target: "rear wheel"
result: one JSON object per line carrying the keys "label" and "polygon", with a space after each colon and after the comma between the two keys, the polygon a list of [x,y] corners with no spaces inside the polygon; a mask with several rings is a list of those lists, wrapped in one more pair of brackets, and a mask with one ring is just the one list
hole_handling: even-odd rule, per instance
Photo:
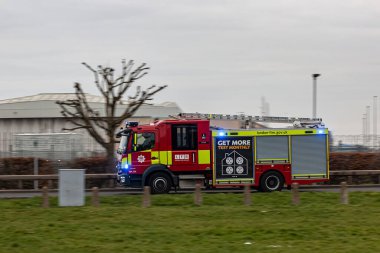
{"label": "rear wheel", "polygon": [[266,173],[261,177],[260,182],[260,190],[265,192],[280,191],[282,190],[284,184],[284,180],[282,175],[278,172],[274,171],[271,171]]}
{"label": "rear wheel", "polygon": [[170,190],[172,186],[171,179],[169,175],[165,173],[161,172],[160,172],[153,174],[149,179],[149,185],[151,189],[152,194],[159,194],[168,193]]}

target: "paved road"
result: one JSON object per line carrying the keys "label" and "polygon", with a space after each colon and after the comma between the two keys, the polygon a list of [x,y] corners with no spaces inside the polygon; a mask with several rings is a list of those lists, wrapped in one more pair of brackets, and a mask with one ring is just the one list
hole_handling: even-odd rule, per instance
{"label": "paved road", "polygon": [[[29,198],[38,196],[42,196],[41,191],[27,190],[0,190],[0,198]],[[120,195],[124,195],[128,194],[131,195],[135,195],[142,194],[142,190],[134,189],[117,188],[115,189],[104,189],[100,190],[99,195],[101,196]],[[303,186],[299,188],[301,192],[339,192],[341,187],[337,186]],[[380,192],[380,185],[357,185],[353,186],[348,187],[349,192]],[[242,190],[232,189],[220,189],[216,190],[207,190],[203,192],[208,193],[229,192],[235,193],[243,192]],[[170,194],[178,194],[191,193],[194,191],[188,190],[182,190],[175,193],[174,191]],[[58,194],[57,190],[51,190],[49,193],[50,196],[57,196]],[[87,190],[85,195],[90,196],[91,194],[91,190]]]}

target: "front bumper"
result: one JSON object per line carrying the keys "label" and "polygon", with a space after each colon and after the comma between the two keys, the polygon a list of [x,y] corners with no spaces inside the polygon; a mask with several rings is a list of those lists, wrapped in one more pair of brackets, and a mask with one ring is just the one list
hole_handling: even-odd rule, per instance
{"label": "front bumper", "polygon": [[128,185],[129,183],[129,178],[127,174],[118,174],[117,177],[117,182],[120,184],[124,185]]}
{"label": "front bumper", "polygon": [[142,178],[142,176],[140,175],[131,175],[127,173],[118,173],[117,176],[117,182],[121,185],[126,187],[141,188],[142,186],[142,182],[141,184]]}

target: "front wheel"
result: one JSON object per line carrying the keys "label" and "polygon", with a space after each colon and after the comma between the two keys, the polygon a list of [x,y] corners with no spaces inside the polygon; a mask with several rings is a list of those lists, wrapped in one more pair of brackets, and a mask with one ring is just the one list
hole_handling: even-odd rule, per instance
{"label": "front wheel", "polygon": [[168,193],[170,190],[172,185],[171,180],[171,179],[168,174],[161,172],[159,172],[152,175],[149,180],[149,185],[151,189],[151,193],[154,194],[159,194]]}
{"label": "front wheel", "polygon": [[283,187],[284,183],[284,180],[282,175],[278,172],[274,171],[271,171],[266,173],[261,177],[260,182],[260,190],[264,192],[281,191]]}

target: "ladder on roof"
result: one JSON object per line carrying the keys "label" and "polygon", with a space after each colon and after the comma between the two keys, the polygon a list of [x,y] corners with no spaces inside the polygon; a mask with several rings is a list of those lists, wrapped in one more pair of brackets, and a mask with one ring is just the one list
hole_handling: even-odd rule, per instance
{"label": "ladder on roof", "polygon": [[251,122],[275,123],[286,123],[293,124],[294,127],[298,127],[317,128],[324,127],[324,125],[321,118],[309,118],[287,117],[261,116],[250,116],[242,114],[237,115],[219,114],[215,114],[193,113],[179,113],[179,117],[187,119],[201,119],[224,120],[239,120]]}

